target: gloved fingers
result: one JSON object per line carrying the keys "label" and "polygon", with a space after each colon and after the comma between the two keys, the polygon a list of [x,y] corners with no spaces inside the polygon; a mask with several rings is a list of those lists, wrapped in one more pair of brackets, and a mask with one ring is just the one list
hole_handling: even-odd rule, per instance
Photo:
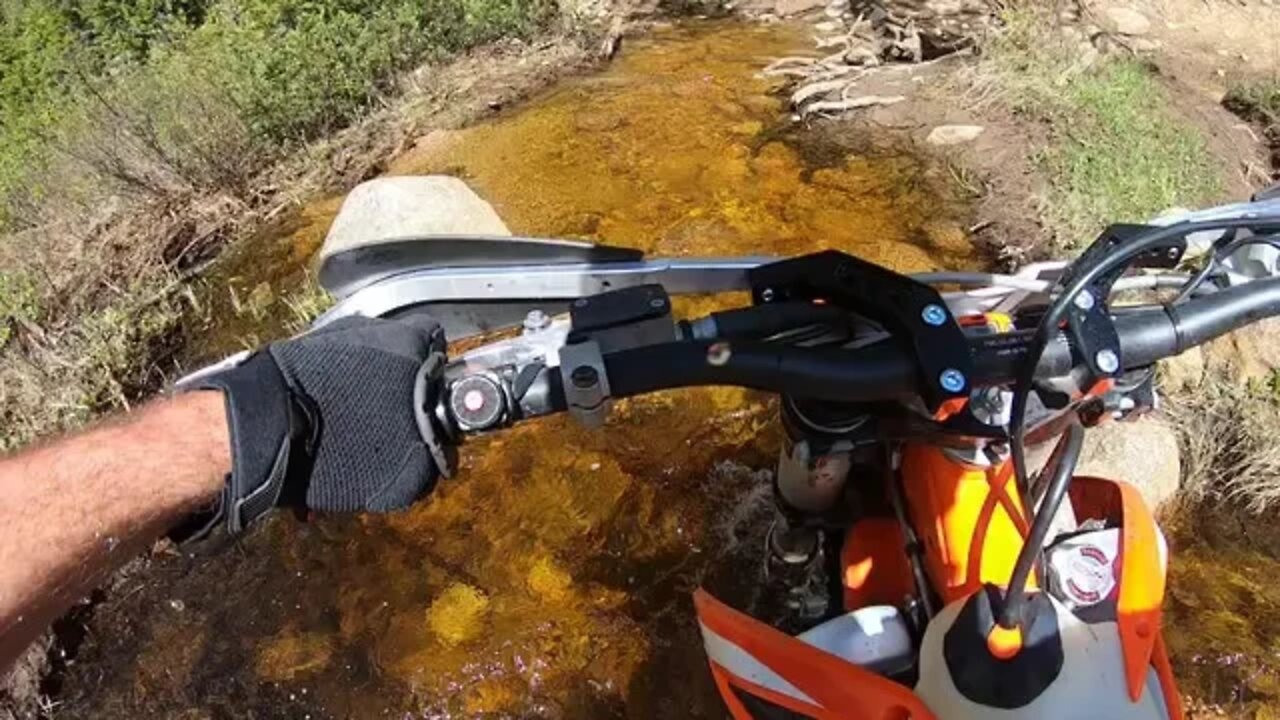
{"label": "gloved fingers", "polygon": [[439,324],[427,316],[417,316],[411,321],[356,317],[345,318],[289,342],[311,346],[324,345],[342,345],[360,347],[410,358],[420,362],[434,351],[442,351],[444,347],[444,337]]}
{"label": "gloved fingers", "polygon": [[408,448],[398,470],[390,474],[384,484],[367,498],[364,509],[373,512],[385,512],[405,509],[430,492],[434,488],[436,475],[432,460],[424,445],[416,444]]}
{"label": "gloved fingers", "polygon": [[412,326],[426,333],[430,339],[431,350],[443,352],[446,348],[447,340],[442,326],[434,317],[425,312],[411,312],[396,319],[396,321]]}

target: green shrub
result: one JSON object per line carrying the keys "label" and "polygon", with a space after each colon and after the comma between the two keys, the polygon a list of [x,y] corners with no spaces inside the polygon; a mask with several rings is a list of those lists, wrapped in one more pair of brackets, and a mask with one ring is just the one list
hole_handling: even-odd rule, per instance
{"label": "green shrub", "polygon": [[93,0],[68,5],[44,0],[21,0],[0,14],[0,229],[39,226],[52,220],[83,219],[107,196],[124,193],[158,194],[213,189],[244,193],[246,180],[290,148],[348,124],[390,87],[398,71],[498,37],[528,35],[550,14],[550,0]]}
{"label": "green shrub", "polygon": [[39,313],[38,297],[34,281],[25,273],[14,271],[0,271],[0,348],[4,347],[12,336],[13,329],[20,321],[33,321]]}
{"label": "green shrub", "polygon": [[1267,80],[1256,80],[1236,85],[1228,92],[1223,101],[1224,105],[1243,118],[1280,132],[1280,79]]}

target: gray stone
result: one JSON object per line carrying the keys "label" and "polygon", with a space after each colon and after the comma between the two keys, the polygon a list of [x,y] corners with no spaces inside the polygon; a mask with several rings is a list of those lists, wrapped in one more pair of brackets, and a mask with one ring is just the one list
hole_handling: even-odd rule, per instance
{"label": "gray stone", "polygon": [[926,0],[925,7],[935,15],[945,17],[959,15],[964,12],[964,3],[960,0]]}
{"label": "gray stone", "polygon": [[1113,29],[1120,34],[1132,36],[1144,35],[1150,31],[1151,24],[1147,17],[1133,9],[1124,7],[1113,7],[1107,9],[1105,14]]}
{"label": "gray stone", "polygon": [[322,261],[331,255],[352,248],[409,237],[456,236],[462,235],[509,236],[510,232],[491,206],[477,195],[461,179],[445,176],[400,176],[374,179],[357,186],[348,194],[330,228],[320,252]]}
{"label": "gray stone", "polygon": [[1076,474],[1125,481],[1137,487],[1149,507],[1154,509],[1174,496],[1179,488],[1181,479],[1181,468],[1177,433],[1167,424],[1158,418],[1147,416],[1131,422],[1111,422],[1088,430]]}
{"label": "gray stone", "polygon": [[978,137],[984,132],[985,128],[981,126],[971,125],[942,125],[934,128],[925,139],[929,144],[937,146],[950,146],[972,141]]}
{"label": "gray stone", "polygon": [[1147,38],[1139,37],[1132,40],[1132,46],[1135,51],[1145,53],[1151,53],[1160,49],[1163,45],[1157,40]]}
{"label": "gray stone", "polygon": [[826,6],[824,0],[777,0],[774,6],[774,10],[776,14],[782,17],[793,16]]}

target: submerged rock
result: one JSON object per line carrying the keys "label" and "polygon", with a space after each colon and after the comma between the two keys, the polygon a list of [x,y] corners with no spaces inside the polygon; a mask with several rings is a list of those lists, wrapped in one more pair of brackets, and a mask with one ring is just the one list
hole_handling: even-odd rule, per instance
{"label": "submerged rock", "polygon": [[825,6],[824,0],[777,0],[774,7],[775,13],[780,16],[784,17],[793,16]]}

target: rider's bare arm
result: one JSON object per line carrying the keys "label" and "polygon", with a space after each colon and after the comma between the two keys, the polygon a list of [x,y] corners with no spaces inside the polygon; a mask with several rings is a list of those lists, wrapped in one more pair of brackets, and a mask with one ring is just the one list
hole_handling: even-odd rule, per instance
{"label": "rider's bare arm", "polygon": [[412,323],[353,318],[301,337],[274,344],[235,364],[195,376],[185,385],[190,391],[79,435],[0,460],[0,674],[48,624],[110,572],[181,522],[185,530],[221,528],[234,536],[278,506],[326,512],[389,511],[406,507],[433,487],[438,472],[411,403],[424,363],[437,367],[445,342],[438,325],[423,317]]}
{"label": "rider's bare arm", "polygon": [[224,400],[220,391],[201,391],[150,404],[133,413],[73,437],[54,442],[0,461],[0,670],[8,666],[46,626],[111,571],[142,550],[185,515],[211,503],[231,466]]}

